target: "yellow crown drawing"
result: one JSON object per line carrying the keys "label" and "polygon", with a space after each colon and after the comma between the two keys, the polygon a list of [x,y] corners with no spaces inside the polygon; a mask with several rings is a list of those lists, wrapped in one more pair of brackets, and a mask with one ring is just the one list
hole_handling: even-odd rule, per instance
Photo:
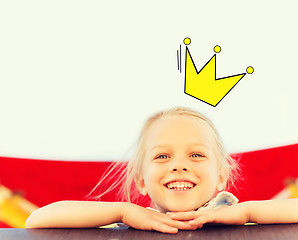
{"label": "yellow crown drawing", "polygon": [[[185,65],[185,85],[184,92],[189,95],[213,106],[216,107],[217,105],[247,73],[244,73],[216,79],[216,54],[206,63],[200,71],[197,71],[197,69],[189,51],[188,47],[186,46]],[[221,47],[217,45],[214,47],[214,51],[217,53],[221,51]],[[251,66],[246,69],[249,74],[253,73],[254,69]],[[184,41],[185,45],[187,45],[191,42],[189,38],[185,38]]]}

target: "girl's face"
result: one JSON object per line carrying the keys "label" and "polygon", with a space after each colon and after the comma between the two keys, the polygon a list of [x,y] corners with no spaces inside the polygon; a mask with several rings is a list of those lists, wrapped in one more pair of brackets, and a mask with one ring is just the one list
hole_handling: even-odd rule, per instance
{"label": "girl's face", "polygon": [[217,163],[215,155],[213,151],[214,140],[210,129],[203,121],[184,116],[176,116],[157,120],[151,127],[147,133],[145,145],[146,152],[142,168],[142,175],[137,182],[140,191],[144,194],[148,193],[158,210],[162,212],[175,211],[188,211],[195,210],[204,204],[212,198],[216,192],[216,188],[224,183],[224,179],[219,175]]}

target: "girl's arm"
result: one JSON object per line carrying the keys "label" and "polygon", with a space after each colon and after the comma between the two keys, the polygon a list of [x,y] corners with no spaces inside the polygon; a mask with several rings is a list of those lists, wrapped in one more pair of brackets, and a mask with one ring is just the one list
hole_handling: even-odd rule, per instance
{"label": "girl's arm", "polygon": [[241,225],[247,223],[271,224],[276,223],[298,223],[298,199],[286,199],[284,200],[253,201],[243,202],[232,206],[228,206],[217,209],[212,210],[208,210],[174,213],[170,213],[171,218],[175,220],[185,221],[189,221],[189,224],[198,228],[201,228],[204,224],[209,223],[219,223],[226,224]]}
{"label": "girl's arm", "polygon": [[25,224],[25,228],[75,228],[96,227],[113,223],[117,222],[121,222],[121,215],[123,207],[123,203],[119,202],[112,202],[78,201],[59,201],[61,202],[56,202],[36,210],[30,215]]}
{"label": "girl's arm", "polygon": [[37,210],[32,213],[27,220],[25,226],[27,228],[86,228],[97,227],[117,222],[122,222],[134,228],[145,230],[154,230],[167,233],[177,233],[178,229],[195,229],[196,227],[192,226],[188,223],[171,219],[169,215],[145,208],[131,203],[123,202],[101,202],[79,201],[61,201],[48,205]]}
{"label": "girl's arm", "polygon": [[257,201],[250,201],[245,203],[247,206],[249,218],[249,222],[253,222],[262,224],[279,223],[298,223],[298,199],[284,199],[283,200],[279,200]]}

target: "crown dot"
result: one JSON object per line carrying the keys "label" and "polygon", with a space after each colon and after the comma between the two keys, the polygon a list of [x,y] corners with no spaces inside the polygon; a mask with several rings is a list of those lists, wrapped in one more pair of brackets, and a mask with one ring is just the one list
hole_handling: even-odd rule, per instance
{"label": "crown dot", "polygon": [[247,67],[246,71],[248,74],[252,74],[254,72],[254,68],[252,66],[248,66],[250,67]]}
{"label": "crown dot", "polygon": [[185,45],[189,45],[191,43],[191,39],[187,37],[188,38],[185,38],[183,42],[184,42]]}
{"label": "crown dot", "polygon": [[218,45],[217,44],[214,48],[214,52],[219,53],[221,51],[221,47]]}

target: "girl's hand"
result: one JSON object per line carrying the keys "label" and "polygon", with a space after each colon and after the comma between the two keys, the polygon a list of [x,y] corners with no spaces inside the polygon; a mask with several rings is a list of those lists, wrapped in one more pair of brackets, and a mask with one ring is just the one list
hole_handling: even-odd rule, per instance
{"label": "girl's hand", "polygon": [[172,220],[187,221],[192,226],[198,228],[202,228],[204,224],[209,223],[217,223],[233,225],[241,225],[249,222],[249,215],[248,210],[245,204],[240,203],[232,206],[228,206],[217,209],[203,210],[192,211],[186,212],[168,213]]}
{"label": "girl's hand", "polygon": [[178,229],[189,230],[193,230],[197,227],[188,223],[188,222],[176,220],[171,219],[170,215],[169,215],[152,210],[130,203],[124,203],[123,208],[121,215],[122,222],[134,228],[144,230],[153,230],[165,233],[171,233],[173,234],[178,232]]}

